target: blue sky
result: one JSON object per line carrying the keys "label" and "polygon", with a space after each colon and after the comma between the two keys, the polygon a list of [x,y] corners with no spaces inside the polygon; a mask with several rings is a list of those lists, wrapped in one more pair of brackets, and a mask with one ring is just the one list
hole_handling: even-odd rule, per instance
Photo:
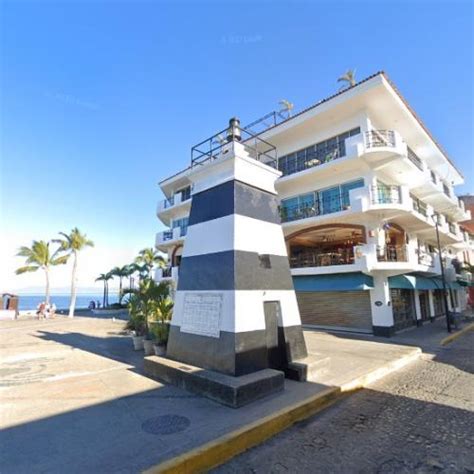
{"label": "blue sky", "polygon": [[[191,146],[225,126],[230,116],[237,115],[246,123],[274,109],[283,97],[295,103],[295,112],[337,91],[336,78],[349,68],[356,68],[358,80],[383,68],[466,176],[466,184],[457,191],[474,193],[473,146],[473,10],[472,1],[324,2],[191,2],[95,2],[1,2],[1,81],[2,95],[1,152],[2,232],[4,240],[3,286],[20,287],[37,283],[36,277],[12,278],[11,273],[18,261],[10,258],[16,247],[35,238],[47,238],[77,225],[97,242],[83,269],[81,285],[92,284],[92,275],[109,265],[126,263],[141,247],[153,245],[154,235],[162,227],[155,216],[156,202],[162,197],[156,182],[188,165]],[[60,276],[52,283],[58,286],[66,276]]]}

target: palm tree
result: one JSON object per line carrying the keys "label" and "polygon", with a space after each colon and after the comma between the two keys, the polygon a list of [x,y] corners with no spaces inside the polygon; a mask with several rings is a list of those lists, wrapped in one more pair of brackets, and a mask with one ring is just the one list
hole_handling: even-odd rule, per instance
{"label": "palm tree", "polygon": [[108,302],[108,281],[114,278],[112,272],[108,272],[106,273],[101,273],[99,276],[95,281],[103,281],[104,283],[103,298],[103,308],[107,307],[109,303]]}
{"label": "palm tree", "polygon": [[130,276],[129,272],[130,270],[128,265],[124,265],[126,266],[119,267],[115,267],[111,270],[110,274],[111,273],[119,278],[119,299],[121,298],[122,294],[122,286],[123,278]]}
{"label": "palm tree", "polygon": [[340,89],[343,89],[353,87],[356,83],[355,75],[356,71],[355,69],[349,69],[348,71],[337,79],[337,82],[343,82],[343,83]]}
{"label": "palm tree", "polygon": [[50,297],[50,292],[49,271],[51,266],[61,265],[66,263],[68,259],[68,255],[57,256],[61,250],[60,247],[51,253],[50,248],[50,242],[46,242],[42,240],[38,241],[34,240],[32,243],[31,247],[23,246],[18,250],[17,256],[26,257],[26,265],[17,269],[16,274],[18,275],[29,272],[34,272],[40,269],[44,271],[46,280],[45,295],[46,303],[49,303]]}
{"label": "palm tree", "polygon": [[166,268],[166,260],[160,255],[158,251],[152,248],[143,248],[139,253],[135,260],[135,263],[142,264],[145,268],[146,276],[149,277],[152,270],[156,265],[159,268]]}
{"label": "palm tree", "polygon": [[55,240],[53,241],[60,244],[60,251],[66,252],[66,256],[73,256],[73,265],[71,281],[71,293],[69,311],[69,317],[72,318],[74,314],[77,292],[77,277],[78,253],[88,247],[94,247],[94,242],[87,238],[86,234],[82,234],[79,229],[76,227],[71,230],[69,234],[62,232],[58,233],[64,238]]}

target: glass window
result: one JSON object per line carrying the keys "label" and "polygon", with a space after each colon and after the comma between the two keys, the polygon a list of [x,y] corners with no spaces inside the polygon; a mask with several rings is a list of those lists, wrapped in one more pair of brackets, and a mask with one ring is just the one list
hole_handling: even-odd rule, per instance
{"label": "glass window", "polygon": [[320,192],[321,201],[322,209],[322,213],[325,214],[341,211],[341,200],[339,186],[331,188],[327,189]]}
{"label": "glass window", "polygon": [[352,188],[353,189],[359,188],[364,186],[364,182],[363,178],[352,182],[341,185],[341,196],[343,209],[344,209],[350,206],[349,192]]}

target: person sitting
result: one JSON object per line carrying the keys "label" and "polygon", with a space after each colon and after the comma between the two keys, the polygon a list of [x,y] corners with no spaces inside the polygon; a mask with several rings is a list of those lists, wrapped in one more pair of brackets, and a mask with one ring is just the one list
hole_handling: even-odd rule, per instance
{"label": "person sitting", "polygon": [[44,319],[45,315],[46,304],[43,300],[37,307],[37,315],[39,320]]}

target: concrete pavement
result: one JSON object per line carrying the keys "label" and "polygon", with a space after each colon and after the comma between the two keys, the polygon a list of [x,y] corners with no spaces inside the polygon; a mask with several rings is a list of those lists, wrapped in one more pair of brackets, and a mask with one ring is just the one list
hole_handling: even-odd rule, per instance
{"label": "concrete pavement", "polygon": [[325,394],[330,390],[339,391],[341,387],[352,388],[356,382],[371,374],[377,378],[384,374],[383,367],[394,370],[397,360],[407,362],[418,356],[417,350],[390,344],[355,340],[313,332],[305,333],[310,352],[316,353],[324,362],[313,383],[302,383],[287,381],[285,391],[237,410],[231,409],[145,377],[142,372],[143,355],[132,350],[131,339],[123,334],[123,322],[84,317],[79,317],[72,320],[65,318],[43,321],[30,320],[1,322],[0,327],[0,396],[1,404],[0,471],[8,473],[39,472],[63,472],[66,465],[68,472],[138,472],[206,444],[264,418]]}
{"label": "concrete pavement", "polygon": [[250,450],[215,470],[218,474],[239,473],[344,473],[352,472],[375,473],[430,473],[443,472],[468,474],[474,472],[474,332],[468,332],[448,346],[442,347],[438,345],[432,353],[375,383],[334,405],[323,412],[285,431],[263,444]]}

